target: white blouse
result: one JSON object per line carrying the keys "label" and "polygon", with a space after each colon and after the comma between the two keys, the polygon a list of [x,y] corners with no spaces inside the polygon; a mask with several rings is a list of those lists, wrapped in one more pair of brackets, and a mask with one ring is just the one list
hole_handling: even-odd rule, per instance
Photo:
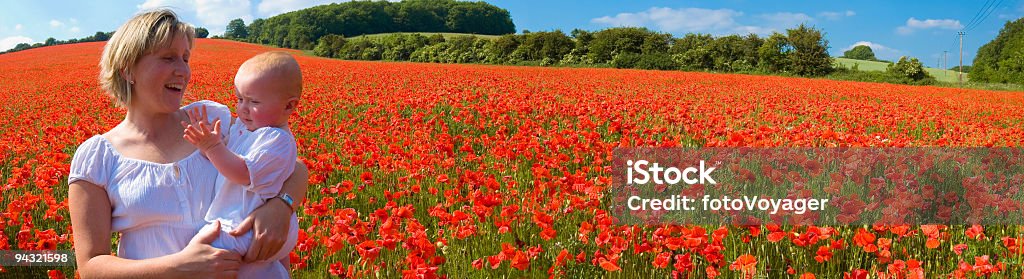
{"label": "white blouse", "polygon": [[[181,251],[205,223],[204,219],[214,195],[215,183],[218,173],[214,166],[197,151],[176,162],[164,164],[129,158],[118,153],[107,139],[99,135],[95,135],[80,145],[76,151],[70,167],[69,184],[79,180],[88,181],[106,190],[112,208],[111,215],[112,231],[120,233],[117,256],[128,259],[147,259],[171,254]],[[221,118],[221,131],[228,131],[231,114],[226,106],[210,101],[198,101],[182,108],[189,109],[195,106],[206,105],[211,119]]]}

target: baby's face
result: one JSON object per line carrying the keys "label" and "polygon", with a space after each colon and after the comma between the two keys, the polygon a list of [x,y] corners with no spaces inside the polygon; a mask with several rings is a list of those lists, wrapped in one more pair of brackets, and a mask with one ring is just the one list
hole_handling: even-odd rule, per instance
{"label": "baby's face", "polygon": [[249,131],[264,127],[280,127],[286,125],[289,114],[287,110],[288,104],[292,98],[287,94],[281,82],[276,78],[240,72],[236,76],[235,80],[237,103],[236,107],[239,118]]}

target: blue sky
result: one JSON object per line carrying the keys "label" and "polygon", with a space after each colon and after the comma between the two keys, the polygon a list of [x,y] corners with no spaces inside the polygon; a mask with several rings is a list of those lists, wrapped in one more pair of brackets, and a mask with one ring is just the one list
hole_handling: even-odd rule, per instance
{"label": "blue sky", "polygon": [[[970,64],[978,47],[993,39],[1005,22],[1024,17],[1024,3],[1011,0],[942,1],[756,1],[736,0],[714,1],[670,1],[648,0],[620,1],[587,1],[491,0],[487,2],[509,10],[518,30],[542,31],[560,29],[567,32],[575,28],[595,30],[616,26],[641,26],[679,36],[693,32],[717,35],[757,33],[765,35],[804,23],[823,29],[830,44],[830,51],[835,57],[858,43],[871,46],[879,58],[892,60],[904,55],[920,58],[926,65],[934,67],[945,50],[949,51],[949,66],[955,65],[957,58],[956,31],[964,29],[969,30],[964,40],[964,64]],[[197,26],[205,27],[215,34],[222,33],[227,22],[237,17],[247,21],[333,1],[315,0],[236,0],[24,1],[2,0],[0,14],[0,50],[6,50],[21,42],[40,42],[49,37],[64,39],[83,37],[99,31],[111,31],[137,11],[152,7],[173,6],[185,20]]]}

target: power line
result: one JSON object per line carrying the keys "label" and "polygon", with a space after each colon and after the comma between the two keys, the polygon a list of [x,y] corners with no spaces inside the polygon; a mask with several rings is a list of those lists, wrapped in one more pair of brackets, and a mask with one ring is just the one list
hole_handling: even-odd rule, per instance
{"label": "power line", "polygon": [[965,29],[966,27],[971,25],[975,23],[980,17],[983,14],[990,8],[990,5],[996,0],[987,0],[985,3],[971,19],[961,30]]}
{"label": "power line", "polygon": [[972,26],[966,29],[966,31],[970,31],[977,27],[981,25],[984,21],[988,17],[995,11],[999,8],[1003,1],[1004,0],[999,0],[996,5],[991,8],[983,17]]}

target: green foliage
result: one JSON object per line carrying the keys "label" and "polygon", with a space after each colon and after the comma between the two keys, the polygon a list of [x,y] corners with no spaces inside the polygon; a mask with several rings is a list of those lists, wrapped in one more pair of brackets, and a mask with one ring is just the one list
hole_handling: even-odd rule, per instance
{"label": "green foliage", "polygon": [[[547,59],[555,61],[561,60],[563,56],[569,53],[574,48],[574,43],[570,37],[559,30],[551,32],[537,32],[521,35],[521,39],[515,40],[521,42],[510,54],[513,60],[523,61],[526,60],[542,60]],[[503,47],[507,47],[507,40],[503,40]]]}
{"label": "green foliage", "polygon": [[244,22],[244,20],[240,18],[237,18],[230,21],[227,26],[224,34],[226,38],[237,39],[243,39],[248,38],[249,34],[248,29]]}
{"label": "green foliage", "polygon": [[[341,35],[349,38],[366,34],[372,34],[402,32],[449,32],[496,35],[513,33],[515,29],[508,11],[483,2],[466,2],[450,0],[410,0],[399,2],[377,1],[355,1],[318,6],[275,16],[267,19],[258,19],[248,26],[249,35],[247,41],[291,48],[309,49],[315,47],[320,38],[329,34]],[[439,42],[431,40],[431,45]]]}
{"label": "green foliage", "polygon": [[1006,23],[994,40],[980,47],[969,71],[971,80],[984,82],[1011,83],[1024,84],[1024,17],[1014,21]]}
{"label": "green foliage", "polygon": [[864,71],[855,69],[851,69],[843,67],[838,67],[825,76],[830,79],[839,80],[888,83],[915,85],[932,85],[938,83],[932,78],[926,78],[919,80],[914,80],[905,77],[901,77],[886,71]]}
{"label": "green foliage", "polygon": [[665,53],[635,54],[637,53],[620,53],[613,58],[611,62],[612,66],[618,68],[630,68],[654,70],[674,70],[679,68],[678,64],[674,62],[669,54]]}
{"label": "green foliage", "polygon": [[318,56],[335,58],[339,56],[336,55],[339,50],[343,48],[346,43],[346,41],[343,36],[331,34],[326,36],[321,37],[316,47],[314,48],[313,53]]}
{"label": "green foliage", "polygon": [[711,48],[715,39],[709,34],[696,34],[690,33],[681,38],[676,40],[669,51],[674,62],[680,65],[683,69],[690,70],[709,70],[713,67],[714,59],[711,55]]}
{"label": "green foliage", "polygon": [[414,51],[427,45],[428,41],[427,37],[419,34],[394,34],[379,38],[378,41],[383,49],[382,59],[388,61],[408,61]]}
{"label": "green foliage", "polygon": [[199,38],[206,38],[209,36],[209,32],[206,28],[200,27],[199,27],[195,29],[196,37]]}
{"label": "green foliage", "polygon": [[892,75],[899,78],[905,78],[914,81],[919,81],[925,79],[932,79],[932,77],[926,72],[922,63],[916,58],[912,58],[908,59],[906,56],[902,56],[896,63],[889,65],[886,71]]}
{"label": "green foliage", "polygon": [[778,72],[787,72],[789,68],[787,56],[791,50],[789,46],[788,38],[784,35],[773,31],[773,34],[766,38],[761,46],[757,50],[758,55],[759,67],[762,71],[775,73]]}
{"label": "green foliage", "polygon": [[[972,66],[970,65],[964,65],[963,68],[964,69],[960,72],[969,72],[972,70]],[[948,70],[954,71],[958,71],[958,68],[961,66],[957,65],[959,66],[954,66],[949,68]]]}
{"label": "green foliage", "polygon": [[875,55],[870,47],[865,45],[858,45],[853,48],[849,50],[845,51],[843,57],[851,59],[873,61],[878,61]]}
{"label": "green foliage", "polygon": [[500,64],[504,64],[512,62],[512,53],[517,50],[520,44],[520,39],[522,36],[509,34],[511,35],[504,35],[492,41],[484,47],[484,53],[485,56],[484,61],[485,63]]}
{"label": "green foliage", "polygon": [[507,10],[498,8],[483,2],[459,2],[451,3],[445,25],[450,32],[477,34],[487,34],[496,35],[514,33],[515,27]]}
{"label": "green foliage", "polygon": [[712,66],[710,70],[728,72],[745,71],[752,70],[756,65],[758,61],[758,50],[764,41],[755,35],[750,35],[745,38],[737,35],[730,35],[717,38],[711,44],[710,51],[710,55],[712,59]]}
{"label": "green foliage", "polygon": [[795,74],[803,76],[819,76],[824,75],[832,71],[832,60],[827,51],[828,47],[828,42],[824,37],[820,30],[801,24],[796,29],[787,29],[787,36],[789,44],[792,48],[792,52],[788,54],[790,69]]}
{"label": "green foliage", "polygon": [[410,61],[421,62],[454,63],[475,63],[482,62],[486,57],[484,50],[488,41],[484,39],[480,39],[473,36],[457,36],[443,42],[431,45],[428,45],[413,52],[410,57]]}
{"label": "green foliage", "polygon": [[[597,63],[605,63],[610,61],[616,55],[623,53],[632,53],[636,54],[663,52],[664,48],[659,41],[664,40],[666,45],[669,38],[670,40],[672,35],[656,33],[645,28],[631,27],[620,27],[618,28],[610,28],[599,31],[594,34],[589,46],[588,53],[590,59]],[[644,52],[645,44],[648,52]],[[650,39],[647,37],[655,37]]]}

